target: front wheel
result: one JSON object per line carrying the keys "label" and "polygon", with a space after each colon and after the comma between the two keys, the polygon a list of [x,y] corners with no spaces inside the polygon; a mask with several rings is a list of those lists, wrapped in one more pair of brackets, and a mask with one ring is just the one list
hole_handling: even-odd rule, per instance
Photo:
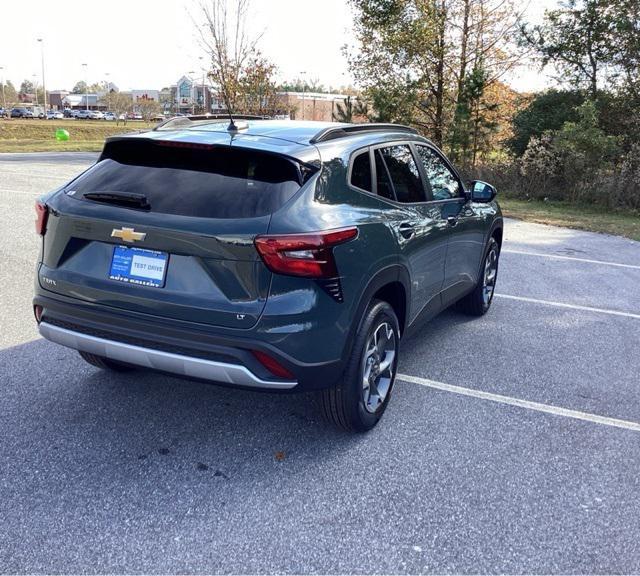
{"label": "front wheel", "polygon": [[389,403],[397,369],[400,336],[399,323],[393,308],[387,303],[382,301],[373,301],[369,305],[357,332],[349,360],[342,380],[332,387],[321,391],[321,400],[324,416],[330,422],[347,431],[367,431],[373,428],[381,418]]}
{"label": "front wheel", "polygon": [[469,315],[480,316],[484,315],[490,308],[494,295],[497,278],[500,248],[496,240],[492,237],[489,241],[486,249],[482,267],[478,281],[473,291],[461,299],[457,304],[459,310]]}

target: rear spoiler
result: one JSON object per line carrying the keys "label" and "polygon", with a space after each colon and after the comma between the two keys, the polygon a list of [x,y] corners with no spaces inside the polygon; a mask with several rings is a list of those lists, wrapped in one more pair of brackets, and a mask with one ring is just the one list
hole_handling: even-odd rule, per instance
{"label": "rear spoiler", "polygon": [[[145,137],[141,137],[135,134],[125,134],[107,137],[98,162],[107,159],[129,162],[134,159],[145,162],[157,160],[157,151],[170,149],[175,151],[184,150],[201,153],[221,148],[228,148],[228,145],[217,142],[211,143],[165,140]],[[236,148],[236,150],[247,153],[251,152],[263,155],[278,157],[290,162],[296,169],[300,186],[307,182],[312,175],[319,171],[320,165],[304,161],[298,158],[272,151],[248,148]]]}

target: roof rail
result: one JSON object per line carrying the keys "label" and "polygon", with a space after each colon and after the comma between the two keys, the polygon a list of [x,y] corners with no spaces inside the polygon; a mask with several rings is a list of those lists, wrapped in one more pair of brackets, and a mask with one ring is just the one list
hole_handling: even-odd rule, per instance
{"label": "roof rail", "polygon": [[360,133],[379,131],[384,131],[403,132],[417,134],[416,130],[410,127],[402,125],[389,123],[368,123],[364,124],[352,124],[326,128],[320,131],[311,138],[310,143],[315,144]]}
{"label": "roof rail", "polygon": [[[153,129],[154,131],[163,130],[170,130],[187,127],[196,123],[201,123],[204,121],[229,120],[229,114],[205,114],[203,115],[175,116],[167,119],[159,124]],[[261,120],[268,119],[268,116],[248,115],[238,115],[234,114],[233,116],[234,120]]]}

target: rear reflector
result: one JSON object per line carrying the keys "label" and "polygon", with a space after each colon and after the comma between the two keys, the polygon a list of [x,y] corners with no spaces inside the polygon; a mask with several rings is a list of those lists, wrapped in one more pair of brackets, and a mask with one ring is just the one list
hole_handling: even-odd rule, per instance
{"label": "rear reflector", "polygon": [[257,236],[255,240],[255,246],[266,265],[271,271],[282,274],[314,278],[330,278],[337,277],[338,273],[332,247],[353,239],[359,234],[356,227],[343,229],[305,234],[275,235]]}
{"label": "rear reflector", "polygon": [[252,353],[262,365],[274,375],[278,377],[292,380],[296,378],[292,374],[276,360],[264,352],[254,350]]}
{"label": "rear reflector", "polygon": [[43,311],[43,307],[39,305],[35,305],[34,308],[34,314],[36,319],[38,323],[40,323],[42,316]]}
{"label": "rear reflector", "polygon": [[36,218],[35,225],[37,234],[43,236],[46,231],[46,226],[48,218],[48,210],[47,205],[41,202],[36,201],[35,206],[36,214]]}

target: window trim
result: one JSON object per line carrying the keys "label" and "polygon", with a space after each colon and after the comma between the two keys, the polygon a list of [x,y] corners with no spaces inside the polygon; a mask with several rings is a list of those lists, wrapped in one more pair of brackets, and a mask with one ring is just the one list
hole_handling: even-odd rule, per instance
{"label": "window trim", "polygon": [[[347,172],[347,185],[354,190],[368,194],[374,194],[375,188],[375,183],[374,179],[375,171],[372,162],[372,158],[370,146],[366,146],[355,150],[351,153],[349,160],[349,164]],[[370,170],[370,174],[372,190],[370,191],[359,187],[352,184],[351,177],[352,179],[353,166],[356,158],[366,153],[369,153]]]}
{"label": "window trim", "polygon": [[[374,174],[374,191],[376,196],[392,203],[397,206],[420,206],[432,201],[428,199],[427,189],[425,185],[426,182],[421,164],[412,145],[414,141],[395,141],[378,144],[371,146],[371,150],[373,158],[372,167]],[[418,202],[401,202],[397,200],[397,195],[395,191],[395,186],[389,173],[385,161],[385,168],[394,193],[395,199],[387,199],[377,194],[377,177],[375,161],[375,150],[397,146],[400,145],[408,145],[415,163],[418,169],[425,196],[425,200]],[[384,157],[381,159],[384,161]]]}
{"label": "window trim", "polygon": [[459,174],[452,164],[438,148],[431,144],[419,142],[415,142],[414,146],[416,149],[414,153],[418,158],[421,171],[423,173],[425,180],[429,185],[429,189],[432,191],[431,185],[428,179],[424,165],[419,156],[417,149],[418,146],[422,146],[431,150],[447,167],[458,182],[461,195],[451,198],[437,200],[433,198],[428,202],[433,203],[441,203],[467,201],[468,199],[468,195],[465,187]]}
{"label": "window trim", "polygon": [[[352,189],[390,204],[395,207],[434,205],[456,202],[469,202],[468,193],[458,172],[442,152],[432,143],[420,140],[394,140],[388,142],[372,144],[358,148],[351,152],[349,159],[349,165],[347,173],[347,185]],[[398,145],[408,145],[411,151],[419,170],[425,191],[425,197],[427,197],[427,190],[431,190],[422,161],[419,157],[415,146],[424,146],[435,152],[437,156],[441,158],[457,180],[463,195],[453,198],[439,200],[428,198],[421,202],[405,203],[397,201],[394,184],[387,172],[394,194],[394,199],[384,197],[377,194],[377,176],[375,160],[375,150],[382,148],[391,147]],[[351,175],[354,158],[367,150],[369,151],[372,183],[372,191],[365,190],[351,184]]]}

